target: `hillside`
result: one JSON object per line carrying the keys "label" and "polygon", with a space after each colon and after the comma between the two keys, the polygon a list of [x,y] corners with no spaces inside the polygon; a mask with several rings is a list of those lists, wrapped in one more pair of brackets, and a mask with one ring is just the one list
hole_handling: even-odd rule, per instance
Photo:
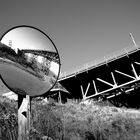
{"label": "hillside", "polygon": [[[133,109],[119,108],[108,106],[100,106],[93,102],[90,102],[86,104],[82,103],[77,103],[74,101],[70,101],[65,104],[61,104],[53,102],[48,103],[42,100],[42,101],[35,99],[32,102],[32,108],[31,113],[32,111],[31,126],[32,126],[31,133],[31,137],[35,140],[43,140],[42,136],[43,137],[47,136],[51,139],[56,140],[140,140],[140,111]],[[0,123],[1,133],[0,139],[5,140],[14,140],[17,135],[17,102],[1,97],[0,107],[1,111]],[[7,138],[3,137],[7,136]]]}

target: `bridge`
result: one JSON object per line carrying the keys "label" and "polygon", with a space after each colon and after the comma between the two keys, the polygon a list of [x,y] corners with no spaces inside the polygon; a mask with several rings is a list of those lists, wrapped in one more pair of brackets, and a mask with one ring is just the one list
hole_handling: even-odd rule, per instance
{"label": "bridge", "polygon": [[29,50],[25,49],[27,50],[21,49],[23,50],[19,50],[20,52],[27,53],[31,53],[35,55],[39,55],[44,57],[51,61],[53,61],[59,64],[60,64],[60,62],[59,57],[57,52],[53,52],[40,50]]}
{"label": "bridge", "polygon": [[[129,48],[126,48],[109,56],[104,57],[98,60],[95,60],[94,63],[88,64],[78,70],[75,70],[67,73],[63,73],[59,79],[58,82],[65,87],[65,89],[71,94],[67,94],[69,99],[78,99],[82,100],[93,99],[98,101],[107,100],[108,100],[115,104],[119,106],[126,105],[124,106],[129,106],[130,104],[137,105],[140,99],[140,92],[138,95],[140,84],[140,49],[139,45],[136,46],[136,45]],[[133,98],[134,100],[131,99]],[[139,105],[140,107],[140,102]]]}
{"label": "bridge", "polygon": [[[124,49],[107,56],[104,57],[94,61],[94,62],[84,65],[84,67],[78,68],[75,70],[65,73],[61,74],[60,78],[58,80],[59,86],[55,86],[50,92],[49,95],[54,94],[59,91],[59,96],[62,100],[66,100],[66,98],[73,99],[79,99],[83,101],[87,100],[88,99],[92,99],[97,101],[101,101],[108,100],[117,106],[127,106],[140,107],[139,98],[140,100],[140,45],[135,45],[128,48],[124,48]],[[58,63],[59,63],[59,59],[57,54],[52,55],[52,52],[41,51],[35,50],[22,50],[22,52],[27,53],[32,53],[36,55],[42,55],[47,56],[51,59],[52,59]],[[61,92],[61,97],[60,95]],[[43,95],[46,96],[48,95]]]}

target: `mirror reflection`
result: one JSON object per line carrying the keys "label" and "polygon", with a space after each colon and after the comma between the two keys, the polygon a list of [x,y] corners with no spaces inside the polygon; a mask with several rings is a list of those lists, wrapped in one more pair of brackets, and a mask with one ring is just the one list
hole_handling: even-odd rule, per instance
{"label": "mirror reflection", "polygon": [[41,31],[33,27],[23,26],[19,27],[17,27],[12,29],[2,36],[0,44],[0,74],[2,79],[9,89],[18,94],[25,95],[27,94],[31,96],[39,96],[44,94],[52,88],[56,82],[58,78],[60,69],[60,62],[59,55],[55,46],[51,39]]}

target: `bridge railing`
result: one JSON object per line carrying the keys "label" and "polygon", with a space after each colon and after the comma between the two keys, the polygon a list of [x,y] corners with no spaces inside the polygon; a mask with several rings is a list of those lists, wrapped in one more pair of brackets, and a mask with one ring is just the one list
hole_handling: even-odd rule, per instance
{"label": "bridge railing", "polygon": [[71,75],[75,75],[84,71],[86,71],[95,67],[97,67],[104,64],[109,62],[112,61],[113,61],[127,55],[132,53],[135,52],[140,49],[140,43],[138,43],[137,46],[133,46],[135,45],[127,47],[118,51],[114,52],[109,55],[93,60],[95,61],[90,62],[78,67],[72,69],[72,70],[65,72],[64,72],[60,74],[60,78],[58,79],[60,79],[71,76]]}

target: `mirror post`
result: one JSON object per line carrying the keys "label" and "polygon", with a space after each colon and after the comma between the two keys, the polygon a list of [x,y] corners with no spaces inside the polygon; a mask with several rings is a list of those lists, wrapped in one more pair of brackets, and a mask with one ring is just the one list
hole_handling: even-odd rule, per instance
{"label": "mirror post", "polygon": [[28,95],[26,95],[27,103],[27,140],[30,140],[29,136],[30,138],[30,115],[31,109],[30,96]]}
{"label": "mirror post", "polygon": [[26,116],[27,112],[27,102],[26,98],[21,96],[22,95],[18,95],[18,140],[25,140],[26,138],[27,123],[27,114]]}
{"label": "mirror post", "polygon": [[26,95],[26,98],[25,98],[20,95],[18,95],[18,104],[21,104],[19,105],[18,114],[18,140],[29,140],[30,124],[30,107],[31,109],[30,104],[31,106],[30,101],[30,96],[28,95]]}

